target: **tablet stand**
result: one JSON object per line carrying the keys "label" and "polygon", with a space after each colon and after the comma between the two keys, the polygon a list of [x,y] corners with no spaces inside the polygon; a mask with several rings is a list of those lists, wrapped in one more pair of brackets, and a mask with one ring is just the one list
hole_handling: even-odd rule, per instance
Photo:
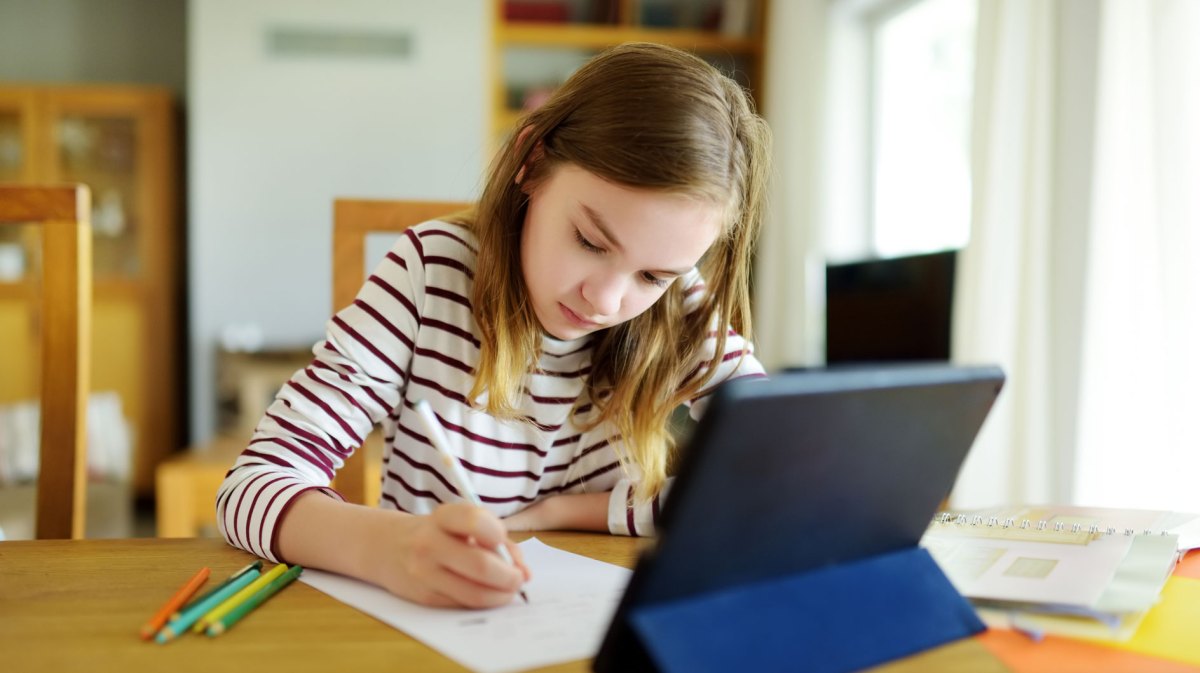
{"label": "tablet stand", "polygon": [[841,673],[865,668],[980,632],[985,628],[968,602],[954,588],[925,549],[914,547],[861,560],[832,566],[778,579],[633,609],[625,627],[634,634],[625,644],[641,643],[644,653],[635,646],[602,652],[595,665],[598,671],[658,670],[667,673],[693,673],[739,671],[804,671],[814,673]]}

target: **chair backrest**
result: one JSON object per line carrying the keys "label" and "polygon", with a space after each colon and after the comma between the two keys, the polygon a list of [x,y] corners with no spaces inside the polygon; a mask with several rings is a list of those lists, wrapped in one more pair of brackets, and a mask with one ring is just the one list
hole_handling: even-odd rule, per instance
{"label": "chair backrest", "polygon": [[[333,248],[333,310],[337,311],[351,303],[366,279],[365,263],[366,239],[369,234],[392,232],[398,234],[410,226],[465,210],[473,205],[467,202],[336,199],[334,207]],[[357,451],[347,462],[336,478],[335,484],[339,492],[351,502],[373,504],[377,501],[379,484],[368,484],[368,460],[365,451]]]}
{"label": "chair backrest", "polygon": [[37,226],[42,247],[41,295],[41,352],[40,462],[36,503],[36,537],[42,539],[80,539],[84,535],[86,482],[86,403],[89,384],[90,323],[92,295],[92,265],[89,187],[81,185],[35,186],[0,185],[0,226],[29,224]]}

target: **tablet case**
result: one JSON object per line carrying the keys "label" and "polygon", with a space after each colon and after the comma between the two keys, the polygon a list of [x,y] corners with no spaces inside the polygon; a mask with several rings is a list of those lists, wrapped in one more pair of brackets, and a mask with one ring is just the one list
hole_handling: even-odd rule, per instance
{"label": "tablet case", "polygon": [[717,390],[684,458],[662,515],[656,545],[642,555],[593,666],[597,672],[773,670],[852,671],[982,631],[984,626],[918,542],[938,506],[952,486],[965,455],[1002,386],[1003,374],[995,367],[967,368],[942,365],[865,370],[789,373],[761,383],[734,381]]}
{"label": "tablet case", "polygon": [[804,671],[808,673],[837,673],[858,670],[980,632],[985,628],[968,602],[958,594],[925,549],[912,548],[767,582],[721,590],[698,597],[638,608],[630,614],[633,629],[660,671],[668,673],[696,673],[738,671]]}

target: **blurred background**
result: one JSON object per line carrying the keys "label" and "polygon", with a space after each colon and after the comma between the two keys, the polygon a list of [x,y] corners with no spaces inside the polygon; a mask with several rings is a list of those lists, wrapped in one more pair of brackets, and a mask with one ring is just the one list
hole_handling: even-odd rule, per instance
{"label": "blurred background", "polygon": [[[769,217],[755,268],[755,342],[769,368],[931,360],[1001,364],[1010,378],[952,493],[956,506],[1055,502],[1200,511],[1200,497],[1190,478],[1200,467],[1200,432],[1188,412],[1200,404],[1200,264],[1200,3],[1189,0],[439,0],[0,0],[0,182],[80,181],[92,186],[95,241],[93,392],[89,412],[89,536],[210,534],[214,488],[280,384],[305,361],[331,310],[331,209],[335,197],[470,200],[496,145],[582,61],[606,46],[632,40],[660,41],[693,50],[748,86],[776,135]],[[32,479],[37,469],[37,244],[18,228],[0,235],[0,528],[9,539],[31,535]],[[370,266],[387,242],[374,242],[363,264]]]}

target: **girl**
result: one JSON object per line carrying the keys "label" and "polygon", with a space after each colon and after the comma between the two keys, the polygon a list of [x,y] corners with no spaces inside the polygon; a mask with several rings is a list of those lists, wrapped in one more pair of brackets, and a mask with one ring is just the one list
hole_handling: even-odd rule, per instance
{"label": "girl", "polygon": [[[764,374],[750,351],[749,272],[768,163],[769,132],[742,88],[700,59],[670,47],[631,43],[605,52],[585,64],[542,107],[528,116],[494,161],[480,200],[470,213],[409,228],[370,277],[353,304],[334,315],[311,363],[283,387],[225,480],[216,499],[219,530],[231,544],[265,557],[343,573],[380,585],[396,595],[427,605],[487,607],[509,603],[529,574],[506,530],[566,528],[649,535],[667,484],[668,418],[683,403],[698,417],[705,397],[723,380]],[[380,508],[345,503],[329,486],[335,472],[376,423],[382,423],[387,447]],[[421,428],[412,405],[423,398],[430,403],[486,507],[465,504]],[[517,562],[510,566],[494,551],[505,544]]]}

